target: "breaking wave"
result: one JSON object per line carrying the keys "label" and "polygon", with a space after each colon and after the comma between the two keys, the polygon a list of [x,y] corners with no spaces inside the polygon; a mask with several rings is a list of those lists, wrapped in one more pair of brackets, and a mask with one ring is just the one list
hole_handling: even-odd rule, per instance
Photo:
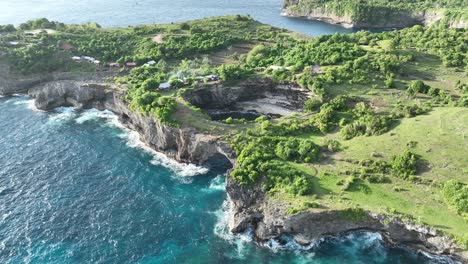
{"label": "breaking wave", "polygon": [[206,174],[209,170],[206,168],[192,164],[184,163],[180,163],[168,157],[162,153],[156,151],[151,148],[142,141],[138,132],[126,128],[119,120],[118,116],[109,110],[105,110],[101,111],[96,109],[91,109],[83,111],[78,111],[71,107],[61,107],[54,109],[54,113],[49,116],[49,123],[57,125],[66,122],[73,121],[78,124],[83,124],[95,120],[106,120],[106,125],[120,129],[123,133],[119,133],[119,137],[125,140],[127,145],[132,148],[138,148],[143,150],[153,156],[153,158],[150,163],[157,166],[162,166],[171,169],[176,175],[175,177],[185,183],[191,183],[192,181],[191,176]]}

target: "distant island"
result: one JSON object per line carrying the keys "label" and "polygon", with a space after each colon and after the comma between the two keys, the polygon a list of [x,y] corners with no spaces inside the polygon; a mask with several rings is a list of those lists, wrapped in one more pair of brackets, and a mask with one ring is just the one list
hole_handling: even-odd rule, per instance
{"label": "distant island", "polygon": [[345,27],[366,28],[402,28],[417,25],[431,25],[438,24],[456,28],[466,28],[468,25],[468,8],[465,0],[434,1],[416,0],[417,1],[385,0],[372,0],[368,1],[354,0],[285,0],[284,7],[282,14],[286,16],[325,21],[329,23],[341,25]]}
{"label": "distant island", "polygon": [[[449,28],[452,25],[425,27],[418,25],[406,29],[376,33],[362,31],[352,34],[338,34],[309,38],[296,33],[262,24],[247,16],[236,15],[161,25],[145,25],[123,28],[102,28],[97,24],[68,25],[41,18],[16,26],[0,26],[0,95],[23,93],[33,96],[37,108],[47,110],[61,106],[108,109],[117,114],[125,125],[139,132],[149,146],[179,161],[196,163],[217,170],[229,171],[226,186],[231,213],[230,228],[236,234],[252,227],[258,240],[279,239],[282,234],[290,234],[302,245],[320,237],[358,230],[369,230],[382,233],[388,243],[403,244],[437,254],[445,254],[462,261],[468,260],[468,104],[468,35],[466,29]],[[342,9],[337,1],[326,1],[337,14],[352,17],[362,25],[375,19],[362,17],[350,0],[350,9]],[[294,11],[314,1],[289,1],[287,8]],[[385,10],[402,10],[408,5],[402,4]]]}

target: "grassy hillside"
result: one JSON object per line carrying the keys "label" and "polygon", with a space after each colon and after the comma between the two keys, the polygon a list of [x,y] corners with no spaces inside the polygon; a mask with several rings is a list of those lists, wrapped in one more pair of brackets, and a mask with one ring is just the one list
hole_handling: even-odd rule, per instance
{"label": "grassy hillside", "polygon": [[[245,16],[227,16],[167,25],[152,25],[102,30],[97,24],[65,25],[43,19],[26,23],[0,35],[0,49],[16,71],[25,74],[59,71],[112,71],[116,77],[108,82],[117,82],[127,89],[126,99],[132,109],[146,115],[153,115],[168,126],[190,127],[220,136],[230,143],[238,155],[237,166],[230,174],[238,183],[248,186],[261,181],[268,198],[286,204],[285,212],[290,214],[311,210],[345,209],[352,207],[394,215],[432,226],[456,237],[461,244],[468,247],[468,162],[467,158],[468,104],[468,35],[466,30],[416,26],[402,30],[377,33],[362,31],[347,35],[338,34],[313,38],[298,37],[292,33],[265,25]],[[270,77],[275,83],[310,91],[310,97],[303,106],[303,111],[280,118],[261,117],[254,121],[228,119],[219,122],[211,120],[206,113],[183,99],[183,94],[204,87],[229,87],[243,80]],[[94,56],[99,63],[75,62],[71,56]],[[202,76],[217,75],[221,80],[209,81]],[[159,84],[169,82],[172,89],[159,89]],[[136,67],[123,66],[130,62],[137,63]],[[118,63],[117,69],[108,65]],[[31,30],[40,32],[31,36]]]}

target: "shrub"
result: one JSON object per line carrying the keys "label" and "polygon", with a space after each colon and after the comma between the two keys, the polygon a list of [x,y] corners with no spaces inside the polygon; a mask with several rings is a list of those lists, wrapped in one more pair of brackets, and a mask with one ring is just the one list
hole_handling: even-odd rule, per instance
{"label": "shrub", "polygon": [[409,178],[417,173],[417,169],[418,161],[420,160],[419,156],[415,154],[408,150],[405,150],[402,154],[398,156],[394,156],[392,159],[391,164],[392,173],[397,176],[404,179],[409,179]]}
{"label": "shrub", "polygon": [[458,213],[463,216],[468,214],[468,185],[459,181],[455,180],[449,180],[443,185],[442,192],[446,203],[456,209]]}
{"label": "shrub", "polygon": [[423,93],[425,94],[429,92],[430,86],[426,85],[423,81],[419,80],[417,80],[411,82],[407,89],[407,93],[410,95],[414,95],[417,93]]}
{"label": "shrub", "polygon": [[322,105],[322,101],[320,99],[316,98],[309,98],[304,104],[304,110],[309,112],[313,112],[319,110],[321,105]]}

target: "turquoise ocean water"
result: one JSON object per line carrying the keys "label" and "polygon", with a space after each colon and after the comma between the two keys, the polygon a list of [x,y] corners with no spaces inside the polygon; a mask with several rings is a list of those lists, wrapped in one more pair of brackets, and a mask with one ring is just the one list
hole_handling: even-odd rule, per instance
{"label": "turquoise ocean water", "polygon": [[[299,246],[287,237],[259,245],[255,244],[249,232],[234,236],[227,230],[226,196],[224,188],[225,176],[222,172],[211,172],[196,166],[178,164],[150,150],[140,142],[136,133],[123,128],[112,113],[94,110],[78,111],[68,108],[59,108],[52,112],[36,111],[29,97],[0,98],[0,263],[247,263],[449,263],[449,259],[435,257],[401,248],[387,247],[379,235],[372,233],[355,233],[336,238],[326,238],[307,246]],[[226,14],[249,14],[263,22],[312,35],[328,34],[352,31],[324,23],[290,19],[279,16],[282,3],[278,0],[229,1],[225,0],[192,1],[182,0],[112,0],[19,0],[13,1],[1,0],[0,5],[0,24],[18,24],[29,19],[43,17],[68,23],[97,22],[106,27],[135,25],[149,23],[166,23]]]}

